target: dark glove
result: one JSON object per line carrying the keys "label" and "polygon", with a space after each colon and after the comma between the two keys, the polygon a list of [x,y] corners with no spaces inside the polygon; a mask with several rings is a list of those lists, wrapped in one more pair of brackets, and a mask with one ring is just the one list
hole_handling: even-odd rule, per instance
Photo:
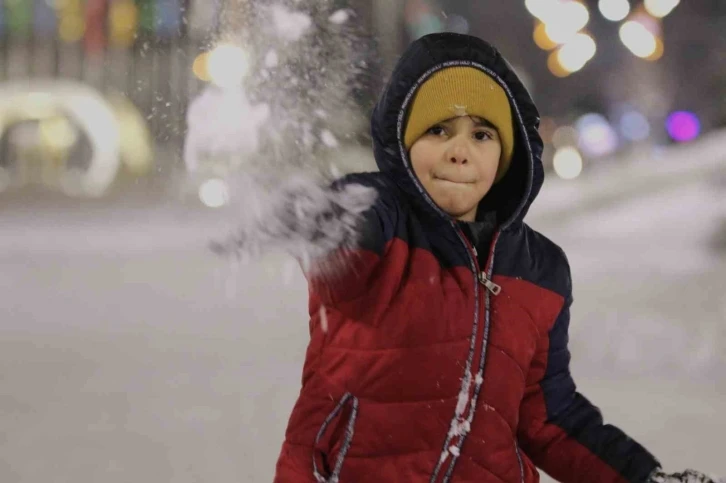
{"label": "dark glove", "polygon": [[706,475],[700,472],[690,469],[684,471],[679,473],[673,473],[669,474],[664,472],[662,468],[658,468],[649,476],[648,483],[726,483],[726,480],[711,476]]}

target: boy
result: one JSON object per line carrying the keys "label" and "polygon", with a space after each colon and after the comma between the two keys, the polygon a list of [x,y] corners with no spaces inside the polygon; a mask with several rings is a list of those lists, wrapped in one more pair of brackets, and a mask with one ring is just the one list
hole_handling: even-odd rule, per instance
{"label": "boy", "polygon": [[[378,198],[359,218],[361,236],[354,250],[345,249],[346,268],[332,276],[309,273],[311,336],[303,372],[303,386],[288,425],[274,480],[279,483],[317,482],[538,482],[536,465],[561,482],[713,482],[696,471],[667,475],[649,452],[614,426],[604,425],[599,411],[577,392],[569,371],[567,337],[572,291],[569,266],[563,250],[522,222],[543,181],[537,108],[509,65],[493,47],[477,38],[449,33],[429,35],[411,44],[400,60],[371,118],[375,157],[381,172],[350,175],[335,186],[335,193],[360,185],[375,189]],[[319,223],[351,216],[351,210],[331,200],[331,207],[314,215]],[[287,226],[277,236],[302,236],[288,209],[282,209],[274,226]],[[345,246],[344,240],[321,229],[303,236],[313,245],[322,238]]]}

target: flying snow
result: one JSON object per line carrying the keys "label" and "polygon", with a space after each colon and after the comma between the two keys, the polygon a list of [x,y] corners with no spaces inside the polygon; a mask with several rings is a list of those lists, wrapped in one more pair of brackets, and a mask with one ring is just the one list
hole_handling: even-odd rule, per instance
{"label": "flying snow", "polygon": [[312,25],[312,21],[310,17],[303,13],[290,10],[280,5],[275,5],[270,7],[274,24],[279,36],[289,41],[297,41],[309,30]]}
{"label": "flying snow", "polygon": [[274,50],[270,50],[266,55],[264,60],[265,66],[269,68],[273,68],[277,66],[279,62],[279,58],[276,51]]}
{"label": "flying snow", "polygon": [[329,131],[329,130],[325,129],[321,132],[321,139],[324,144],[329,147],[334,148],[339,146],[339,144],[337,140],[333,134]]}
{"label": "flying snow", "polygon": [[329,22],[336,24],[342,24],[348,21],[350,14],[349,10],[345,9],[341,9],[333,13],[329,18]]}
{"label": "flying snow", "polygon": [[271,115],[268,104],[252,104],[242,89],[225,89],[211,85],[198,97],[191,102],[187,115],[188,132],[184,148],[184,159],[188,170],[192,172],[212,170],[228,172],[239,166],[246,156],[258,151],[260,144],[258,132]]}
{"label": "flying snow", "polygon": [[[333,172],[324,152],[341,148],[341,140],[354,129],[353,117],[361,115],[350,90],[356,88],[356,77],[365,66],[364,52],[349,19],[353,14],[350,9],[335,9],[333,0],[320,0],[315,2],[283,3],[250,2],[246,11],[220,35],[220,45],[232,46],[248,59],[248,68],[242,82],[226,85],[208,86],[190,105],[184,157],[191,181],[201,183],[202,202],[230,221],[233,227],[227,237],[213,236],[212,249],[221,254],[233,254],[243,260],[255,259],[255,255],[272,250],[281,250],[293,255],[307,271],[312,262],[335,250],[356,243],[360,217],[375,202],[375,190],[358,186],[346,186],[338,191],[331,188]],[[227,188],[224,193],[218,189],[223,179]],[[211,184],[206,182],[210,177],[219,180]]]}

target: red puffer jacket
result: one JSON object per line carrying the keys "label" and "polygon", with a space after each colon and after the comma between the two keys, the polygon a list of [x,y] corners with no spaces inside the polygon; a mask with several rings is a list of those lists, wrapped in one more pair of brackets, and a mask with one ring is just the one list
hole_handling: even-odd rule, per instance
{"label": "red puffer jacket", "polygon": [[[538,482],[537,465],[562,482],[610,482],[645,481],[658,462],[643,448],[615,427],[604,425],[599,411],[577,392],[570,374],[567,341],[571,287],[569,267],[561,249],[522,222],[543,181],[538,111],[513,71],[494,48],[477,38],[453,34],[435,34],[415,42],[403,56],[371,119],[375,154],[381,173],[355,174],[342,181],[376,187],[380,197],[364,218],[362,246],[349,257],[349,269],[333,278],[310,277],[310,340],[303,372],[302,389],[291,416],[277,466],[276,483],[323,482]],[[495,210],[500,224],[490,243],[476,251],[458,224],[434,204],[411,171],[401,134],[407,106],[418,86],[435,71],[455,64],[481,68],[501,84],[509,96],[516,124],[516,147],[510,171],[482,201],[480,212]]]}

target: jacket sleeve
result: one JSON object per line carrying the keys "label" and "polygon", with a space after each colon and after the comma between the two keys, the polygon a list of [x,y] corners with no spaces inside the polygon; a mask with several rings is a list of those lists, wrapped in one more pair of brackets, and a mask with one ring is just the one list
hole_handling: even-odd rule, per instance
{"label": "jacket sleeve", "polygon": [[311,270],[306,271],[312,301],[316,307],[321,304],[325,307],[332,308],[349,317],[374,325],[387,306],[383,303],[371,304],[370,300],[390,300],[399,286],[401,269],[394,263],[383,263],[387,260],[405,260],[405,257],[395,257],[396,252],[405,249],[404,245],[395,243],[401,211],[399,200],[394,187],[382,177],[363,174],[352,174],[335,183],[334,189],[340,190],[352,184],[376,190],[375,202],[358,217],[356,228],[357,237],[353,245],[341,247],[331,252],[322,259],[318,259]]}
{"label": "jacket sleeve", "polygon": [[565,257],[566,274],[564,303],[552,327],[547,334],[542,335],[527,375],[525,394],[520,409],[518,436],[521,447],[537,466],[562,483],[586,482],[591,483],[644,482],[659,463],[648,451],[615,426],[604,424],[600,410],[578,392],[570,372],[570,353],[568,347],[568,333],[572,295],[570,270]]}

